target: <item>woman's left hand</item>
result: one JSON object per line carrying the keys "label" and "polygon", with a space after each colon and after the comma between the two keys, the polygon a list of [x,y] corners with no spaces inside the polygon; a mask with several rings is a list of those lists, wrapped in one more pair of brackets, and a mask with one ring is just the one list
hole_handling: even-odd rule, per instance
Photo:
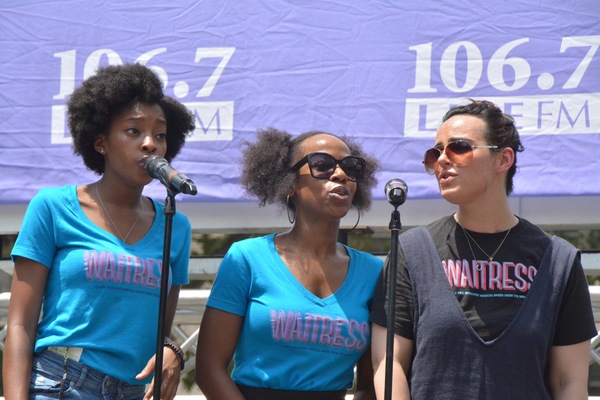
{"label": "woman's left hand", "polygon": [[[167,347],[164,347],[163,358],[162,378],[161,385],[160,400],[172,400],[176,396],[178,387],[180,380],[181,366],[178,358],[174,351]],[[144,369],[136,376],[136,379],[145,379],[153,373],[155,369],[155,355],[148,362]],[[154,379],[153,379],[144,397],[144,400],[153,398],[154,388]]]}

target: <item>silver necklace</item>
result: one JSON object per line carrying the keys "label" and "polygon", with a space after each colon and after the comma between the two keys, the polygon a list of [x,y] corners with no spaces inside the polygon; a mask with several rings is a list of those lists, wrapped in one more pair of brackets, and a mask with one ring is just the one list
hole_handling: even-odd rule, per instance
{"label": "silver necklace", "polygon": [[474,259],[475,259],[475,257],[472,246],[471,245],[470,240],[472,240],[475,244],[488,258],[489,262],[492,262],[494,257],[500,249],[510,233],[512,229],[512,227],[510,227],[503,239],[499,245],[496,249],[491,255],[486,252],[475,240],[466,230],[463,226],[459,224],[459,225],[465,234],[467,239],[468,244]]}
{"label": "silver necklace", "polygon": [[126,241],[137,224],[139,220],[140,216],[143,211],[144,206],[142,200],[141,207],[141,212],[137,213],[137,217],[135,221],[129,230],[126,236],[124,238],[123,236],[115,224],[105,206],[99,193],[98,189],[98,185],[96,183],[95,187],[97,196],[103,209],[112,225],[116,231],[123,242],[127,242]]}

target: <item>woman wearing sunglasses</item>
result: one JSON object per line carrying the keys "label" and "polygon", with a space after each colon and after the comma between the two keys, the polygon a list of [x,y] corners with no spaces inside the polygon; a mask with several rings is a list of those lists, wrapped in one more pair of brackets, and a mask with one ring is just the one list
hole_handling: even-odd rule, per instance
{"label": "woman wearing sunglasses", "polygon": [[[287,400],[342,400],[353,383],[355,365],[357,369],[356,399],[374,399],[374,395],[369,347],[370,341],[369,308],[382,263],[378,258],[337,243],[340,221],[354,206],[359,213],[370,206],[378,163],[349,140],[321,132],[309,132],[294,138],[285,132],[270,129],[259,132],[257,143],[248,145],[244,152],[242,182],[248,193],[258,198],[261,205],[276,203],[286,210],[292,226],[288,231],[234,243],[224,258],[213,286],[201,324],[196,357],[196,380],[207,399],[248,400],[289,399]],[[228,367],[233,357],[234,364],[230,377]]]}
{"label": "woman wearing sunglasses", "polygon": [[[489,101],[474,101],[467,105],[452,108],[445,116],[436,136],[436,145],[425,152],[423,163],[427,172],[436,176],[442,197],[459,208],[457,212],[425,227],[414,228],[401,235],[396,278],[392,398],[419,400],[442,399],[514,400],[547,399],[587,400],[589,341],[596,333],[586,278],[576,249],[564,240],[549,235],[531,223],[514,215],[509,207],[508,196],[512,191],[517,152],[523,150],[513,119]],[[390,279],[384,274],[373,301],[373,358],[377,396],[383,399],[385,391],[386,337],[385,285]]]}

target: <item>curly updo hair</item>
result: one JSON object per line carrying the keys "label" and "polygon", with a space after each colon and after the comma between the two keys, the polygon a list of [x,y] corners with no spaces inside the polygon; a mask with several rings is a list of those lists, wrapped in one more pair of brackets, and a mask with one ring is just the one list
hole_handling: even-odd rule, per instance
{"label": "curly updo hair", "polygon": [[257,131],[257,141],[253,143],[245,142],[246,147],[243,152],[241,182],[247,193],[258,198],[260,206],[277,203],[283,211],[287,207],[295,211],[294,203],[287,204],[287,196],[294,189],[298,175],[290,170],[293,162],[301,159],[300,148],[302,143],[307,139],[315,135],[324,134],[336,137],[344,142],[350,150],[351,155],[363,158],[366,163],[364,171],[364,177],[358,182],[352,205],[359,211],[367,211],[371,204],[371,192],[377,182],[375,175],[380,168],[379,161],[364,153],[360,146],[346,136],[338,136],[326,132],[316,131],[307,132],[295,137],[286,132],[271,128]]}
{"label": "curly updo hair", "polygon": [[485,100],[471,100],[471,104],[455,106],[448,111],[443,118],[444,122],[453,116],[463,114],[475,116],[483,120],[486,125],[485,138],[488,144],[497,146],[499,148],[490,150],[497,151],[507,147],[513,148],[514,153],[514,161],[507,174],[506,189],[506,194],[510,195],[514,188],[513,178],[516,173],[517,165],[517,153],[524,151],[514,119],[510,115],[506,114],[492,102]]}
{"label": "curly updo hair", "polygon": [[104,157],[95,150],[94,144],[99,135],[106,133],[114,117],[127,107],[139,103],[158,104],[164,113],[167,123],[167,150],[164,158],[171,161],[180,151],[185,142],[186,136],[195,129],[194,116],[185,106],[175,99],[164,95],[162,83],[158,76],[148,67],[138,64],[131,63],[117,66],[109,66],[98,69],[97,73],[85,80],[81,86],[75,90],[69,98],[67,104],[68,122],[73,141],[73,149],[74,153],[82,156],[85,165],[91,170],[98,174],[102,174],[105,168]]}

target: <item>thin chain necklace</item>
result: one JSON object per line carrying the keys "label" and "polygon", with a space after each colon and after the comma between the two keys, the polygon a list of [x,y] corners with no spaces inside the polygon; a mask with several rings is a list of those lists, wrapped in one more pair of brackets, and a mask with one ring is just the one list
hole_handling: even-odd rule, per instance
{"label": "thin chain necklace", "polygon": [[459,225],[465,234],[467,239],[468,244],[474,259],[475,259],[475,257],[472,246],[471,245],[470,240],[472,240],[475,244],[488,258],[489,262],[492,262],[494,257],[500,249],[504,243],[510,233],[512,229],[512,227],[510,227],[503,239],[499,245],[496,249],[491,255],[486,252],[475,240],[467,231],[463,226],[459,224]]}
{"label": "thin chain necklace", "polygon": [[135,221],[129,230],[126,236],[124,238],[123,236],[115,224],[103,202],[98,190],[98,184],[96,184],[95,187],[97,196],[103,209],[112,225],[116,231],[123,242],[127,242],[126,241],[137,224],[140,218],[141,213],[143,213],[144,205],[142,200],[141,207],[141,212],[137,213],[137,217]]}

